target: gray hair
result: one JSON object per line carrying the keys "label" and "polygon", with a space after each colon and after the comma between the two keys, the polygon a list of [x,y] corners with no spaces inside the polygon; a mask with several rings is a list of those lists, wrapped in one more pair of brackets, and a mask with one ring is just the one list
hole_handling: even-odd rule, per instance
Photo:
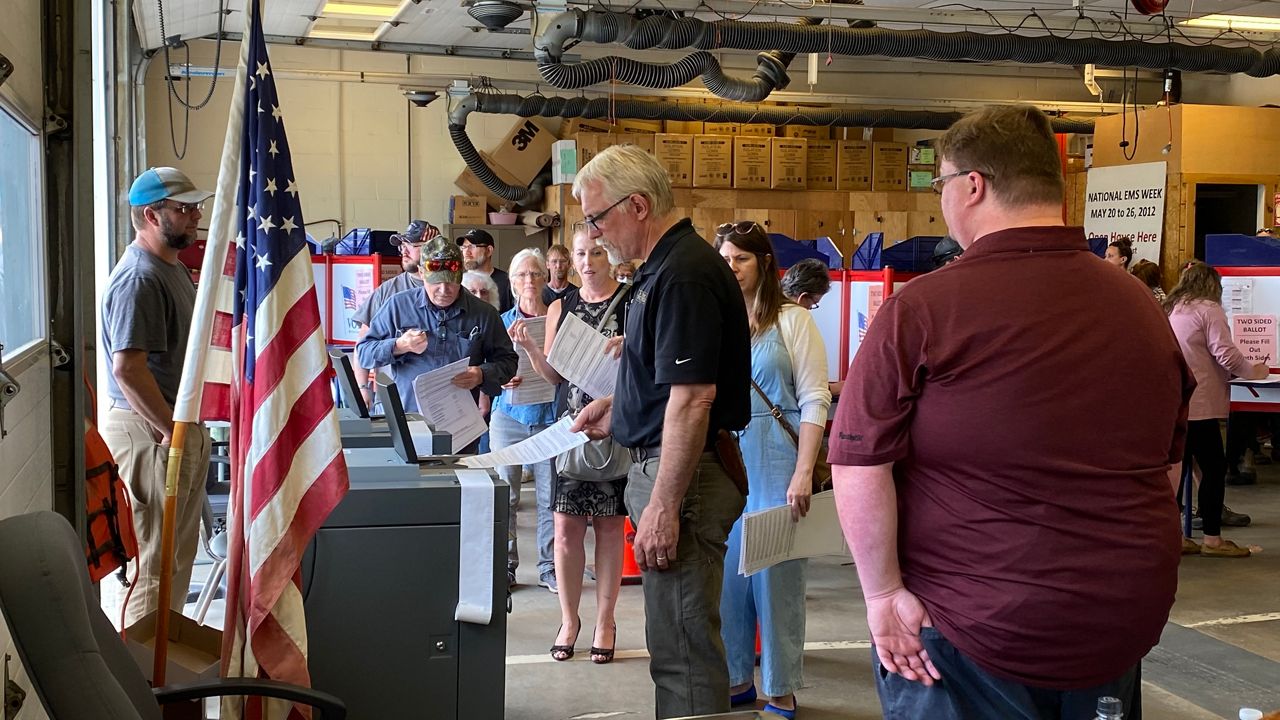
{"label": "gray hair", "polygon": [[583,187],[588,184],[598,184],[611,202],[631,194],[640,194],[649,199],[653,215],[661,217],[668,214],[675,208],[671,184],[667,172],[652,155],[635,145],[614,145],[600,152],[593,158],[576,174],[572,189],[573,196],[580,200]]}
{"label": "gray hair", "polygon": [[828,267],[822,262],[814,258],[807,258],[793,265],[785,273],[781,282],[783,294],[789,299],[794,300],[802,294],[807,293],[811,295],[825,295],[830,289],[831,284]]}
{"label": "gray hair", "polygon": [[527,260],[532,259],[541,272],[546,276],[547,270],[546,260],[542,250],[535,248],[524,248],[515,254],[509,265],[508,271],[509,275],[514,276],[517,272],[520,266]]}
{"label": "gray hair", "polygon": [[484,287],[488,294],[488,302],[496,309],[500,308],[499,290],[495,282],[490,275],[474,270],[464,272],[461,285],[470,292],[470,283],[478,283]]}

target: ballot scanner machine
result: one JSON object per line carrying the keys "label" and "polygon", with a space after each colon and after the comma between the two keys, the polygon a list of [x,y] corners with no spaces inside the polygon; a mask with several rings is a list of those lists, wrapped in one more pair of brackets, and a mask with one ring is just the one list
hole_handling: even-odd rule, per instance
{"label": "ballot scanner machine", "polygon": [[312,685],[345,700],[351,720],[383,720],[389,718],[432,718],[497,720],[503,717],[507,610],[506,556],[508,487],[492,474],[493,523],[483,531],[491,545],[492,587],[487,589],[492,611],[487,625],[455,620],[459,596],[460,548],[483,540],[479,537],[460,537],[464,498],[452,457],[420,462],[396,389],[380,376],[377,391],[385,410],[392,448],[346,448],[351,489],[316,533],[302,560],[302,589],[308,629],[309,661]]}

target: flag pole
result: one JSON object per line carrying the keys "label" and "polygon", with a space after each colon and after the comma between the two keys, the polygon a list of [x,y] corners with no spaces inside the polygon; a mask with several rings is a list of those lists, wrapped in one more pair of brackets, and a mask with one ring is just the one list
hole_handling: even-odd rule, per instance
{"label": "flag pole", "polygon": [[172,579],[175,549],[177,488],[183,458],[188,422],[179,421],[174,424],[167,464],[163,515],[160,576],[159,580],[155,642],[153,661],[153,686],[158,687],[165,685],[169,621],[170,617],[169,607],[172,594]]}
{"label": "flag pole", "polygon": [[[153,661],[153,685],[157,687],[164,685],[166,672],[170,601],[173,593],[172,580],[176,540],[177,491],[188,428],[201,422],[201,410],[209,343],[213,333],[214,316],[217,302],[214,278],[218,278],[227,259],[227,251],[237,231],[236,209],[240,159],[238,152],[243,114],[243,92],[246,82],[246,68],[252,12],[245,12],[245,26],[216,189],[197,295],[178,394],[174,407],[174,424],[166,471],[161,548],[161,563],[158,593],[158,610]],[[187,588],[180,588],[185,597]]]}

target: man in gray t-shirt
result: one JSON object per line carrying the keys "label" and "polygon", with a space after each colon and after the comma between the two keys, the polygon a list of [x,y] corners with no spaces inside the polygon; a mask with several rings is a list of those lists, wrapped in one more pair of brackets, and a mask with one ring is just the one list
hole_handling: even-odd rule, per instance
{"label": "man in gray t-shirt", "polygon": [[[393,235],[390,239],[391,243],[399,248],[401,255],[402,273],[379,285],[353,316],[354,321],[359,324],[358,338],[362,340],[368,332],[372,319],[383,305],[395,294],[406,290],[423,288],[423,282],[419,273],[419,265],[422,249],[428,241],[440,235],[439,229],[424,220],[416,219],[411,221],[404,233]],[[372,406],[372,386],[369,369],[361,367],[354,351],[351,356],[353,369],[367,406]]]}
{"label": "man in gray t-shirt", "polygon": [[[138,573],[124,618],[126,628],[157,609],[166,468],[173,431],[173,415],[197,292],[187,269],[178,261],[178,252],[194,243],[203,203],[212,193],[198,190],[185,175],[173,168],[152,168],[136,178],[129,193],[130,214],[135,236],[111,274],[102,302],[102,351],[108,359],[107,395],[112,404],[101,430],[130,496],[139,556],[128,567],[128,574]],[[181,612],[185,603],[198,536],[210,450],[209,431],[198,424],[187,431],[178,483],[173,586],[170,607]],[[111,578],[102,582],[102,605],[113,622],[119,621],[124,588]]]}

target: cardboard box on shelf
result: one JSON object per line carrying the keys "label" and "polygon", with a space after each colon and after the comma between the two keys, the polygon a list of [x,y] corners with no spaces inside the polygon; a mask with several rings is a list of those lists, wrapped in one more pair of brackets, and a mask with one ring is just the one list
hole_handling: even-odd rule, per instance
{"label": "cardboard box on shelf", "polygon": [[689,134],[664,133],[654,135],[654,156],[667,172],[673,187],[691,187],[693,176],[693,135]]}
{"label": "cardboard box on shelf", "polygon": [[872,191],[907,191],[907,145],[903,143],[889,142],[874,142],[873,147]]}
{"label": "cardboard box on shelf", "polygon": [[614,132],[620,132],[624,134],[649,133],[656,133],[663,132],[664,127],[663,121],[658,120],[621,119],[618,121],[619,129]]}
{"label": "cardboard box on shelf", "polygon": [[693,138],[693,188],[728,188],[732,187],[733,161],[733,138],[721,135],[700,135]]}
{"label": "cardboard box on shelf", "polygon": [[785,189],[802,190],[806,188],[807,178],[807,140],[803,138],[775,138],[770,141],[772,145],[771,187],[775,189]]}
{"label": "cardboard box on shelf", "polygon": [[485,224],[487,220],[487,208],[484,197],[465,195],[456,195],[451,197],[450,206],[450,223],[462,225],[471,224]]}
{"label": "cardboard box on shelf", "polygon": [[552,147],[552,184],[565,184],[572,183],[578,169],[577,160],[577,147],[574,139],[556,141]]}
{"label": "cardboard box on shelf", "polygon": [[930,182],[935,175],[934,165],[910,165],[908,168],[908,189],[913,192],[931,192]]}
{"label": "cardboard box on shelf", "polygon": [[740,134],[741,125],[737,123],[704,122],[704,134],[711,135],[736,135]]}
{"label": "cardboard box on shelf", "polygon": [[914,145],[909,148],[908,157],[908,164],[917,165],[933,165],[936,161],[936,157],[935,148],[928,146]]}
{"label": "cardboard box on shelf", "polygon": [[520,181],[527,184],[533,181],[550,160],[552,146],[558,138],[555,130],[548,121],[538,117],[518,118],[501,143],[490,153],[495,162]]}
{"label": "cardboard box on shelf", "polygon": [[630,144],[638,146],[651,154],[654,152],[654,134],[650,133],[612,133],[610,136],[610,145],[619,145]]}
{"label": "cardboard box on shelf", "polygon": [[834,135],[835,139],[853,140],[860,140],[868,142],[877,142],[892,141],[894,138],[894,132],[892,128],[876,128],[848,127],[846,128],[836,128]]}
{"label": "cardboard box on shelf", "polygon": [[705,133],[704,124],[702,121],[688,121],[666,120],[664,123],[664,129],[667,134],[681,134],[696,135]]}
{"label": "cardboard box on shelf", "polygon": [[872,175],[872,143],[860,140],[837,140],[837,189],[841,191],[870,191]]}
{"label": "cardboard box on shelf", "polygon": [[602,146],[607,147],[609,133],[591,132],[581,132],[574,136],[577,154],[577,165],[579,169],[583,167],[598,153]]}
{"label": "cardboard box on shelf", "polygon": [[[215,679],[219,675],[222,635],[220,631],[200,624],[178,612],[170,611],[168,631],[167,658],[165,673],[165,684],[179,684]],[[126,631],[127,647],[147,679],[152,680],[153,662],[158,615],[153,612],[134,623]]]}
{"label": "cardboard box on shelf", "polygon": [[806,184],[808,190],[836,190],[838,165],[837,158],[837,145],[835,141],[829,140],[809,140],[807,150],[806,173]]}
{"label": "cardboard box on shelf", "polygon": [[734,170],[733,187],[737,189],[766,189],[770,187],[771,173],[771,138],[744,136],[733,137],[733,164]]}
{"label": "cardboard box on shelf", "polygon": [[828,140],[831,136],[831,128],[826,126],[794,125],[786,125],[779,128],[778,135],[782,137],[797,138],[803,138],[811,140]]}
{"label": "cardboard box on shelf", "polygon": [[738,134],[743,136],[762,137],[774,137],[776,133],[774,125],[764,124],[742,124],[739,129]]}
{"label": "cardboard box on shelf", "polygon": [[581,118],[568,118],[561,123],[560,132],[560,137],[569,137],[578,133],[586,132],[603,133],[607,133],[616,131],[616,127],[608,122],[603,120],[596,120]]}
{"label": "cardboard box on shelf", "polygon": [[[488,189],[470,169],[464,169],[455,181],[455,185],[462,190],[466,195],[482,197],[488,207],[497,209],[502,207],[505,201]],[[481,156],[498,177],[508,184],[527,187],[528,183],[522,183],[504,168],[497,164],[494,159],[484,152],[480,151]]]}

